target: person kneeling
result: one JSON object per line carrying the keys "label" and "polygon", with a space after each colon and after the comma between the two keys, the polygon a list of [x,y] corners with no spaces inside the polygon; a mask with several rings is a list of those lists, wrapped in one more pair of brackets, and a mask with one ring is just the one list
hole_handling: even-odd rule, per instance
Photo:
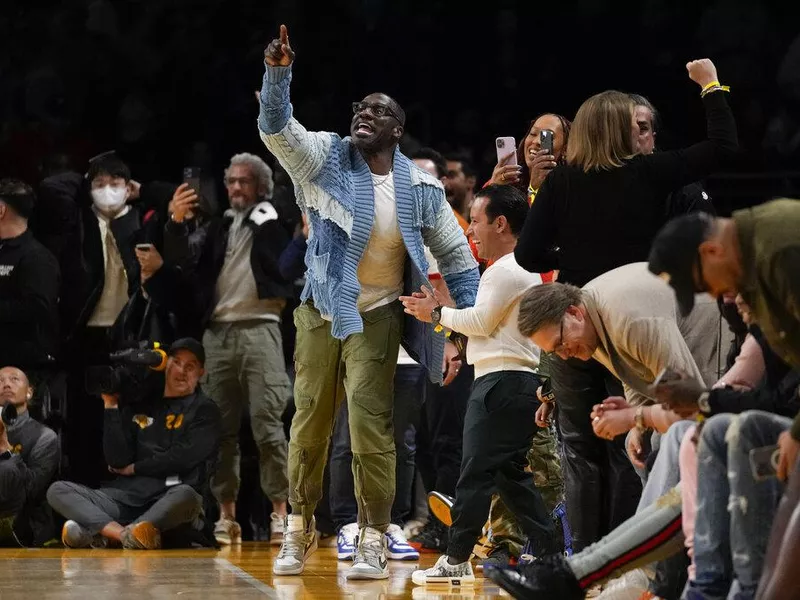
{"label": "person kneeling", "polygon": [[216,404],[196,388],[204,371],[205,353],[201,343],[187,337],[172,344],[166,366],[163,399],[150,403],[118,407],[118,395],[103,394],[105,406],[103,446],[109,469],[119,477],[97,491],[72,482],[56,482],[48,489],[47,500],[54,509],[68,519],[62,530],[62,543],[69,548],[104,547],[118,542],[126,549],[156,549],[161,547],[161,533],[187,524],[196,526],[202,513],[202,491],[208,482],[207,464],[214,458],[219,443],[221,418]]}

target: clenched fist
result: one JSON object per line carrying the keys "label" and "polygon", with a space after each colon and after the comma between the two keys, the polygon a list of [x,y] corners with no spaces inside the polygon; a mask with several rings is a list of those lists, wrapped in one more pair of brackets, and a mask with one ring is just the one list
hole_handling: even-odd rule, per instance
{"label": "clenched fist", "polygon": [[686,66],[690,79],[698,84],[702,88],[703,88],[710,83],[718,80],[717,70],[713,62],[709,59],[700,59],[689,62]]}

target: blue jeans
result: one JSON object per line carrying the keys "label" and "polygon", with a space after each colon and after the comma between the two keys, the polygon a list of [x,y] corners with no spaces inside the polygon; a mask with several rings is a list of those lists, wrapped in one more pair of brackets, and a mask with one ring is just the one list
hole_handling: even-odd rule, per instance
{"label": "blue jeans", "polygon": [[776,444],[780,434],[791,426],[791,419],[759,411],[749,411],[739,415],[723,414],[712,417],[704,424],[698,447],[698,499],[694,546],[696,580],[689,582],[684,596],[684,600],[723,600],[727,598],[745,600],[754,598],[763,567],[770,530],[784,486],[775,478],[759,481],[753,478],[749,456],[750,450]]}

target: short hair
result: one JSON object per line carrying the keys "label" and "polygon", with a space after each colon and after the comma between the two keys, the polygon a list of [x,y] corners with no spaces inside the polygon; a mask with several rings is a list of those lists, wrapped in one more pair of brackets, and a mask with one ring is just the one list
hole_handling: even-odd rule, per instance
{"label": "short hair", "polygon": [[259,192],[263,192],[263,196],[268,200],[272,198],[274,190],[273,172],[263,159],[256,155],[249,153],[240,153],[235,155],[231,158],[229,167],[224,172],[226,178],[231,168],[235,166],[244,166],[248,167],[257,179]]}
{"label": "short hair", "polygon": [[529,209],[529,205],[526,196],[515,186],[491,184],[481,189],[475,194],[475,198],[484,197],[488,200],[485,207],[486,214],[491,222],[501,215],[505,217],[513,234],[518,236],[523,227]]}
{"label": "short hair", "polygon": [[445,157],[446,161],[457,162],[461,162],[462,171],[466,177],[476,177],[477,173],[473,164],[471,156],[467,152],[461,151],[448,154]]}
{"label": "short hair", "polygon": [[35,194],[33,188],[22,180],[11,178],[0,179],[0,201],[2,201],[13,210],[15,214],[26,220],[30,218],[35,204]]}
{"label": "short hair", "polygon": [[564,316],[570,306],[579,306],[582,302],[582,289],[572,285],[554,282],[534,286],[528,289],[523,295],[520,302],[518,325],[520,333],[527,338],[549,325],[558,324]]}
{"label": "short hair", "polygon": [[128,182],[131,180],[131,171],[127,164],[120,159],[115,153],[105,153],[91,160],[86,176],[89,182],[93,181],[97,177],[104,174],[108,175],[114,178],[121,178]]}
{"label": "short hair", "polygon": [[635,153],[631,132],[634,102],[628,94],[613,90],[596,94],[585,101],[579,109],[574,120],[567,155],[568,164],[580,167],[586,172],[612,169],[623,165],[625,161],[633,157]]}
{"label": "short hair", "polygon": [[422,160],[431,160],[435,166],[437,175],[440,179],[447,176],[447,167],[446,160],[443,155],[434,149],[429,147],[423,147],[412,154],[411,159],[413,160],[417,159]]}
{"label": "short hair", "polygon": [[628,93],[629,97],[633,100],[635,106],[643,106],[649,109],[652,115],[652,125],[653,133],[657,133],[660,129],[661,124],[660,119],[660,114],[648,98],[642,95],[633,93]]}
{"label": "short hair", "polygon": [[397,116],[401,126],[405,128],[406,118],[406,114],[404,110],[400,104],[392,97],[387,94],[383,94],[389,99],[389,106],[396,115]]}

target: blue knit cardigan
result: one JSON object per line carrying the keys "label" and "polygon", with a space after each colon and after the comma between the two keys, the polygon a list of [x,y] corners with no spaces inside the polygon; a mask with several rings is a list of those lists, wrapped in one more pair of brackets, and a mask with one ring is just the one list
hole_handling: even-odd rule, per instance
{"label": "blue knit cardigan", "polygon": [[[286,170],[294,183],[297,202],[310,221],[310,234],[305,260],[307,266],[306,283],[301,299],[306,302],[310,297],[321,314],[332,320],[332,333],[338,340],[363,331],[363,322],[356,306],[360,290],[357,269],[371,233],[374,217],[374,192],[369,167],[349,137],[343,138],[331,132],[309,132],[293,117],[289,94],[291,67],[266,67],[260,98],[261,107],[258,124],[262,140]],[[424,251],[426,244],[436,259],[451,295],[459,308],[474,305],[480,274],[463,232],[445,198],[441,182],[416,166],[396,149],[393,168],[398,225],[409,256],[405,274],[405,293],[416,292],[427,279],[428,266]],[[410,355],[428,368],[431,380],[440,383],[444,335],[435,333],[430,325],[406,318],[402,343]]]}

